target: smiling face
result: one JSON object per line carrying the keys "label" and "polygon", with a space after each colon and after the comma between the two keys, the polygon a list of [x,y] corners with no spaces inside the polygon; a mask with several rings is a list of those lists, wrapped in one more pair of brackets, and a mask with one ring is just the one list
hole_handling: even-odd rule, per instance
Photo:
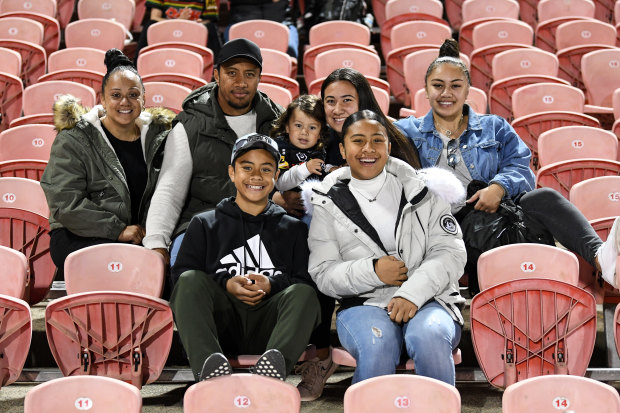
{"label": "smiling face", "polygon": [[428,76],[425,88],[429,101],[431,107],[435,114],[447,121],[453,121],[457,119],[461,116],[463,107],[469,92],[469,87],[466,76],[460,68],[450,63],[444,63],[437,66]]}
{"label": "smiling face", "polygon": [[320,135],[321,127],[321,123],[298,108],[295,108],[285,128],[287,133],[288,133],[291,144],[300,149],[308,149],[314,147],[318,142]]}
{"label": "smiling face", "polygon": [[343,141],[340,145],[340,150],[342,156],[350,167],[352,176],[357,179],[364,180],[372,179],[381,173],[388,159],[391,148],[386,129],[378,122],[374,120],[362,119],[349,126],[345,134]]}
{"label": "smiling face", "polygon": [[257,91],[258,84],[260,80],[260,68],[255,64],[247,59],[239,58],[235,58],[230,60],[223,64],[218,69],[214,71],[214,78],[219,87],[217,100],[223,112],[228,115],[233,116],[237,116],[242,115],[250,111],[252,102]]}
{"label": "smiling face", "polygon": [[111,126],[122,127],[132,124],[140,115],[144,103],[143,88],[139,78],[136,74],[128,70],[119,70],[111,74],[105,86],[101,99],[101,103],[105,110],[107,121]]}
{"label": "smiling face", "polygon": [[326,87],[323,99],[325,109],[326,121],[331,128],[340,133],[345,119],[352,114],[359,110],[359,96],[354,86],[349,81],[337,81],[330,84]]}
{"label": "smiling face", "polygon": [[275,186],[275,181],[279,174],[277,163],[273,156],[266,149],[252,149],[241,155],[235,159],[234,164],[229,166],[229,177],[234,184],[237,192],[235,201],[243,211],[253,215],[257,215],[264,210],[270,194]]}

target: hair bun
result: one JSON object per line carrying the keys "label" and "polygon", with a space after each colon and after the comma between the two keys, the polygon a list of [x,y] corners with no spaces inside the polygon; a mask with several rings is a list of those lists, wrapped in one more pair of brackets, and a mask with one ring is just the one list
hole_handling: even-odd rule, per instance
{"label": "hair bun", "polygon": [[106,52],[104,60],[104,64],[106,65],[107,71],[109,73],[117,67],[121,66],[125,66],[134,67],[133,62],[125,55],[118,49],[114,48],[107,51]]}
{"label": "hair bun", "polygon": [[447,57],[460,58],[460,52],[458,43],[455,39],[451,38],[445,40],[441,46],[439,52],[439,58],[443,57]]}

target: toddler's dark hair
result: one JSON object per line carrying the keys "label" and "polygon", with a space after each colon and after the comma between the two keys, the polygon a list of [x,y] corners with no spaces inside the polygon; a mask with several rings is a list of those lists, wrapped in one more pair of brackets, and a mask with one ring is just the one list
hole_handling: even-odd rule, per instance
{"label": "toddler's dark hair", "polygon": [[317,149],[322,149],[326,143],[326,133],[327,129],[325,119],[325,113],[323,103],[320,97],[313,95],[305,94],[300,96],[288,105],[286,109],[274,123],[270,132],[270,136],[274,138],[279,136],[286,135],[286,127],[295,109],[299,109],[307,115],[315,119],[319,122],[321,127],[320,130],[319,139],[317,143]]}

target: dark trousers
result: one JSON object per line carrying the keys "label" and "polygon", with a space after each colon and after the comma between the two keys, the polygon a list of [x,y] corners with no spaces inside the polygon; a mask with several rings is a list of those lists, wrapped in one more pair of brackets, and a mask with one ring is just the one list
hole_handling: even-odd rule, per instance
{"label": "dark trousers", "polygon": [[108,243],[116,242],[110,239],[91,237],[82,237],[74,234],[65,228],[58,228],[50,232],[50,255],[57,268],[56,280],[64,280],[64,264],[66,259],[69,254],[78,250],[91,246]]}
{"label": "dark trousers", "polygon": [[205,359],[216,351],[232,356],[242,354],[261,354],[268,349],[278,349],[285,358],[287,370],[290,372],[308,344],[311,333],[320,322],[320,309],[314,288],[304,284],[295,284],[265,299],[254,307],[243,303],[227,292],[210,276],[201,271],[194,270],[183,273],[175,285],[170,302],[181,341],[188,357],[190,366],[197,381]]}
{"label": "dark trousers", "polygon": [[321,316],[320,324],[314,330],[310,338],[310,344],[314,344],[317,349],[322,349],[330,347],[331,341],[331,329],[332,319],[335,308],[335,299],[317,291],[317,295],[320,306]]}

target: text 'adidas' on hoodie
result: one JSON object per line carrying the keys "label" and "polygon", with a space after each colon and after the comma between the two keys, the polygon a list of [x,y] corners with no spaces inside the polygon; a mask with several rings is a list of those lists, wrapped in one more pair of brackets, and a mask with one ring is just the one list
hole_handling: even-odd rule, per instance
{"label": "text 'adidas' on hoodie", "polygon": [[300,221],[287,215],[284,209],[269,201],[264,211],[256,216],[243,212],[235,202],[235,197],[230,197],[221,201],[215,209],[194,216],[189,225],[172,271],[172,279],[176,282],[182,273],[191,270],[198,270],[214,277],[225,290],[226,281],[233,276],[256,272],[269,277],[272,295],[296,283],[314,284],[308,273],[308,263],[307,226]]}

